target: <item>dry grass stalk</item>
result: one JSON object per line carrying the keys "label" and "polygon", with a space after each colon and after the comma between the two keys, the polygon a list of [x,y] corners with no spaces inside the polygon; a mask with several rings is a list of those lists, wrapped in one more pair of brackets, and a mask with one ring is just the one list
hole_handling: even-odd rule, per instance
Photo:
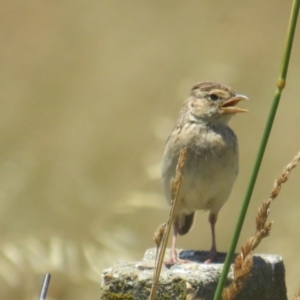
{"label": "dry grass stalk", "polygon": [[[172,181],[171,185],[172,205],[170,209],[170,212],[168,220],[166,224],[166,228],[165,228],[161,243],[161,247],[157,244],[158,238],[155,234],[155,240],[158,250],[160,248],[157,265],[155,263],[154,272],[154,278],[153,283],[150,294],[149,300],[154,300],[156,293],[160,274],[162,266],[168,239],[173,222],[174,218],[174,215],[177,203],[181,185],[183,177],[185,162],[186,162],[187,152],[186,148],[181,148],[180,153],[177,164],[175,177]],[[156,233],[160,234],[161,228],[160,230],[160,226],[156,232]]]}
{"label": "dry grass stalk", "polygon": [[[153,239],[156,245],[156,252],[155,261],[154,265],[156,269],[157,262],[157,259],[162,240],[165,233],[166,228],[167,224],[168,223],[162,223],[164,224],[160,224],[154,234]],[[154,281],[155,275],[155,271],[153,274],[153,283]]]}
{"label": "dry grass stalk", "polygon": [[[248,238],[244,246],[242,246],[241,253],[236,257],[234,265],[234,280],[228,287],[223,290],[222,296],[223,300],[235,299],[236,296],[242,288],[245,279],[249,274],[252,267],[252,255],[255,248],[260,244],[261,240],[269,235],[272,227],[272,222],[266,223],[268,216],[270,212],[270,206],[273,201],[278,195],[281,189],[282,184],[287,181],[291,171],[296,167],[300,159],[300,152],[294,157],[294,158],[283,170],[282,174],[276,178],[269,198],[265,200],[260,204],[256,218],[256,232],[252,237]],[[295,299],[300,299],[300,289],[297,295]]]}

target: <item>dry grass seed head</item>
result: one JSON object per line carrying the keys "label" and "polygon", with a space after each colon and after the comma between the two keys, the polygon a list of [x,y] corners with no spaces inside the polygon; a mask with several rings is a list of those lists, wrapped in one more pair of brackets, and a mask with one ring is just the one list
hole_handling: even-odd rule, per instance
{"label": "dry grass seed head", "polygon": [[154,234],[153,239],[155,242],[157,247],[159,247],[161,243],[162,239],[163,238],[166,227],[167,224],[165,223],[161,224],[160,224]]}
{"label": "dry grass seed head", "polygon": [[180,151],[180,156],[179,154],[178,162],[176,168],[176,172],[175,177],[171,182],[171,195],[172,201],[175,199],[177,192],[181,183],[184,171],[184,168],[187,156],[187,150],[186,148],[182,148]]}
{"label": "dry grass seed head", "polygon": [[[286,182],[292,169],[296,167],[300,159],[300,151],[294,158],[283,170],[281,176],[277,177],[274,182],[270,197],[262,202],[259,207],[258,212],[256,218],[256,232],[252,237],[248,238],[245,244],[241,249],[241,253],[236,257],[234,267],[234,280],[228,287],[223,290],[222,296],[223,300],[235,299],[236,295],[238,294],[242,287],[245,279],[249,274],[251,270],[253,262],[253,250],[258,246],[262,239],[270,235],[270,233],[272,226],[272,222],[270,222],[266,225],[267,218],[270,212],[270,206],[272,202],[278,195],[281,189],[282,183]],[[300,289],[294,299],[300,300]]]}

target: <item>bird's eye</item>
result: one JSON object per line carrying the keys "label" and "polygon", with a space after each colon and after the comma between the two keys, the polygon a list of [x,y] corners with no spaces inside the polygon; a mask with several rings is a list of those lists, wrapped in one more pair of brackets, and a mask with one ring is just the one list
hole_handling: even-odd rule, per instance
{"label": "bird's eye", "polygon": [[209,97],[212,101],[215,101],[219,99],[218,95],[214,94],[210,94]]}

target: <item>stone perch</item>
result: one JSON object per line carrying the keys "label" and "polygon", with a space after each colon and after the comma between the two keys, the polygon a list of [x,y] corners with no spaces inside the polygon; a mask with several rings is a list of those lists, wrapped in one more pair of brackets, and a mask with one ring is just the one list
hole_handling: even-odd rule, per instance
{"label": "stone perch", "polygon": [[[181,251],[179,257],[182,259],[194,260],[192,262],[174,265],[169,268],[163,266],[161,273],[156,299],[161,300],[173,299],[171,300],[199,299],[208,300],[213,299],[219,278],[223,267],[223,263],[217,263],[207,264],[201,263],[209,253],[202,251]],[[153,268],[156,249],[152,248],[147,250],[142,261],[132,262],[119,262],[114,266],[103,271],[102,275],[101,290],[101,300],[148,300],[153,279]],[[262,300],[287,300],[285,280],[285,268],[281,257],[277,255],[272,255],[262,254],[254,256],[253,266],[251,274],[247,278],[243,289],[236,299],[241,300],[251,300],[255,299]],[[228,285],[232,280],[233,276],[232,267],[231,267],[228,278]],[[217,254],[222,257],[224,262],[225,253]],[[166,254],[166,260],[169,255],[169,248]]]}

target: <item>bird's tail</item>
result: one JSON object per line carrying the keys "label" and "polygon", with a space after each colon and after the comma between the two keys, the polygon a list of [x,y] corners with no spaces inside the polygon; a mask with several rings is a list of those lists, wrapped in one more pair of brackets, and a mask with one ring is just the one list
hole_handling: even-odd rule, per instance
{"label": "bird's tail", "polygon": [[187,233],[188,233],[191,228],[193,224],[194,216],[195,212],[192,213],[188,215],[181,216],[180,225],[178,231],[179,235],[183,235]]}

